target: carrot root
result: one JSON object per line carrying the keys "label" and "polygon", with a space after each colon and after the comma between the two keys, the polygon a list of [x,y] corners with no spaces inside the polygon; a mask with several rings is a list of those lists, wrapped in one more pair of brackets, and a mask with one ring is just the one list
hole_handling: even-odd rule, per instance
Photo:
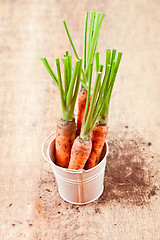
{"label": "carrot root", "polygon": [[76,133],[76,125],[75,120],[71,121],[62,120],[62,119],[57,122],[56,133],[56,141],[55,150],[56,164],[61,167],[67,168],[69,163],[71,151],[71,148],[75,139]]}
{"label": "carrot root", "polygon": [[107,124],[103,125],[96,123],[92,131],[91,137],[92,143],[92,148],[91,153],[87,162],[85,166],[86,171],[87,170],[92,168],[96,166],[99,162],[99,161],[102,151],[104,144],[105,143],[108,132],[108,128]]}
{"label": "carrot root", "polygon": [[[79,136],[81,131],[82,124],[85,111],[86,102],[87,98],[87,93],[86,89],[82,87],[80,90],[78,98],[78,107],[77,122],[77,136]],[[89,103],[88,110],[89,108],[91,99],[90,97]]]}
{"label": "carrot root", "polygon": [[92,145],[92,143],[90,139],[88,140],[84,140],[82,139],[78,136],[75,140],[73,145],[72,147],[71,154],[71,158],[69,164],[69,169],[73,169],[77,170],[79,169],[83,169],[87,160],[89,157],[91,151]]}

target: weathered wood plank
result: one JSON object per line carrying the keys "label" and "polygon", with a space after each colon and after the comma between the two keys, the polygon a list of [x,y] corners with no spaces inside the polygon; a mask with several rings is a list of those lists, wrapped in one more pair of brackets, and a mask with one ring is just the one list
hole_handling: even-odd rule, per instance
{"label": "weathered wood plank", "polygon": [[[1,183],[0,194],[1,199],[0,204],[1,209],[0,220],[0,239],[35,239],[39,240],[58,239],[116,239],[120,240],[139,239],[160,240],[160,230],[159,189],[160,185],[159,172],[160,155],[159,150],[160,141],[159,137],[160,121],[160,114],[158,110],[160,100],[159,63],[160,38],[159,33],[159,1],[138,0],[134,1],[81,1],[77,2],[71,1],[53,1],[49,0],[43,1],[17,1],[1,1],[0,6],[0,54],[0,133],[1,144],[0,153],[1,157],[0,172],[0,179]],[[79,53],[82,53],[83,18],[85,10],[94,10],[106,12],[106,18],[103,24],[99,44],[99,49],[102,56],[101,61],[104,61],[104,53],[106,48],[116,48],[124,53],[112,100],[110,113],[109,134],[108,138],[110,149],[105,179],[105,191],[98,201],[82,207],[74,206],[63,201],[59,196],[56,183],[50,167],[42,158],[40,150],[42,142],[55,128],[57,120],[61,114],[58,92],[38,59],[45,55],[53,65],[55,57],[62,57],[66,49],[72,51],[63,28],[62,20],[66,19]]]}

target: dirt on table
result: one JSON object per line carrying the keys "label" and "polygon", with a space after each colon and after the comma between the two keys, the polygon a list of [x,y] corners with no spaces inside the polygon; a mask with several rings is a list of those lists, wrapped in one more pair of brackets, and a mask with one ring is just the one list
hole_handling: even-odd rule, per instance
{"label": "dirt on table", "polygon": [[[147,163],[149,158],[154,158],[149,148],[153,144],[146,141],[136,133],[129,134],[129,137],[126,132],[119,137],[113,137],[108,141],[109,147],[109,153],[107,158],[107,162],[105,174],[105,180],[104,182],[105,186],[105,190],[103,194],[98,201],[99,204],[104,204],[109,201],[113,201],[133,204],[137,205],[141,205],[145,204],[149,201],[150,197],[156,195],[156,192],[158,189],[151,180],[152,176],[151,175],[152,166]],[[128,126],[125,127],[128,128]]]}

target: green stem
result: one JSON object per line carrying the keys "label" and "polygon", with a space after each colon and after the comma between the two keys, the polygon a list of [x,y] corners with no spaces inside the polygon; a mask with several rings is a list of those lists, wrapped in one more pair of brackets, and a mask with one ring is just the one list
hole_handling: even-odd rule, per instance
{"label": "green stem", "polygon": [[68,57],[68,83],[69,85],[71,80],[72,74],[72,57],[70,54]]}
{"label": "green stem", "polygon": [[77,52],[73,43],[70,35],[65,21],[63,21],[65,29],[67,34],[72,47],[74,52],[77,59],[79,59]]}
{"label": "green stem", "polygon": [[118,70],[122,55],[121,51],[120,53],[119,51],[117,58],[114,70],[114,73],[112,79],[112,84],[109,96],[108,101],[108,107],[109,109],[109,105],[112,92],[113,88],[113,87],[115,80]]}
{"label": "green stem", "polygon": [[[106,51],[106,57],[105,70],[105,74],[104,78],[105,78],[108,71],[108,66],[111,66],[111,51],[112,50],[108,49]],[[106,84],[106,90],[109,84],[109,77],[108,80]]]}
{"label": "green stem", "polygon": [[75,83],[75,81],[77,74],[78,71],[77,71],[79,67],[80,61],[81,60],[76,59],[75,67],[74,68],[72,77],[70,83],[69,88],[67,93],[66,102],[68,107],[70,104],[71,104],[73,92],[74,87]]}
{"label": "green stem", "polygon": [[[98,104],[98,108],[96,110],[93,121],[92,122],[91,129],[92,129],[99,115],[100,113],[101,115],[102,109],[103,109],[105,104],[107,101],[108,96],[111,88],[112,86],[112,82],[111,82],[108,88],[108,90],[105,94],[100,100]],[[106,124],[107,122],[105,121],[101,121],[103,120],[107,120],[105,119],[100,118],[100,123],[102,124]],[[109,66],[108,66],[108,71],[110,71],[109,67],[110,68]]]}
{"label": "green stem", "polygon": [[94,49],[95,45],[95,43],[97,35],[99,24],[98,26],[99,21],[100,13],[98,13],[95,20],[95,32],[94,33],[92,42],[89,54],[89,59],[88,57],[86,72],[85,73],[87,77],[88,75],[88,73],[90,64],[92,61],[94,51],[95,47]]}
{"label": "green stem", "polygon": [[93,19],[94,15],[94,12],[91,12],[90,16],[89,25],[88,35],[87,44],[87,60],[88,62],[90,51],[91,42],[92,34],[92,29],[93,21],[94,17]]}
{"label": "green stem", "polygon": [[99,52],[97,52],[95,53],[96,65],[96,70],[98,73],[99,65]]}
{"label": "green stem", "polygon": [[88,90],[88,83],[87,83],[82,80],[81,79],[82,88],[83,86],[86,90],[87,92]]}
{"label": "green stem", "polygon": [[106,62],[105,69],[107,69],[108,64],[111,64],[111,51],[112,50],[108,49],[106,51]]}
{"label": "green stem", "polygon": [[115,59],[116,55],[116,49],[113,49],[112,52],[111,64],[112,66],[112,63]]}
{"label": "green stem", "polygon": [[71,103],[71,109],[70,107],[71,111],[75,112],[74,111],[74,109],[78,93],[79,90],[80,80],[82,68],[82,59],[80,59],[79,69],[77,70],[78,74],[77,75],[77,79],[75,88],[73,97]]}
{"label": "green stem", "polygon": [[67,94],[69,84],[68,77],[68,57],[66,57],[63,59],[64,67],[64,78],[65,92],[65,99]]}
{"label": "green stem", "polygon": [[114,77],[115,79],[118,71],[119,65],[121,60],[122,54],[121,52],[118,52],[118,54],[115,67]]}
{"label": "green stem", "polygon": [[82,129],[86,121],[87,111],[88,113],[89,99],[90,95],[91,83],[92,75],[93,67],[93,63],[91,63],[90,66],[89,81],[88,80],[89,86],[88,84],[87,98],[86,102],[85,111],[83,119],[82,127]]}
{"label": "green stem", "polygon": [[46,69],[52,78],[57,87],[59,88],[58,80],[55,74],[49,64],[46,58],[41,58],[41,60],[42,60],[44,65],[46,68]]}
{"label": "green stem", "polygon": [[[67,31],[67,35],[68,37],[74,52],[77,59],[80,59],[78,56],[77,52],[74,45],[70,35],[65,21],[63,21],[65,27],[66,33]],[[83,80],[85,84],[87,81],[83,68],[82,70]]]}
{"label": "green stem", "polygon": [[88,12],[85,13],[85,18],[84,31],[84,35],[83,50],[83,67],[85,71],[86,65],[86,48],[87,34],[87,28],[88,16]]}
{"label": "green stem", "polygon": [[64,56],[68,57],[69,53],[69,51],[66,51],[66,55]]}
{"label": "green stem", "polygon": [[97,14],[95,11],[93,14],[93,18],[92,31],[91,35],[93,39],[94,30],[95,24],[95,18]]}
{"label": "green stem", "polygon": [[[107,96],[106,100],[103,105],[103,107],[100,113],[100,123],[107,123],[108,119],[109,110],[109,106],[112,92],[115,80],[119,66],[121,60],[122,54],[123,53],[118,53],[117,59],[115,64],[115,61],[116,51],[114,48],[112,52],[111,67],[111,71],[109,79],[107,83],[107,87],[106,88],[107,92]],[[106,56],[106,62],[110,62],[107,59],[109,59],[109,56],[107,58],[107,53]],[[109,55],[109,52],[108,50],[108,55]]]}
{"label": "green stem", "polygon": [[65,105],[63,93],[62,81],[61,76],[60,65],[59,58],[57,58],[56,61],[57,70],[59,85],[60,95],[61,99],[62,111],[62,118],[65,119]]}
{"label": "green stem", "polygon": [[97,108],[95,110],[93,119],[92,123],[93,122],[91,125],[91,129],[92,128],[99,115],[100,111],[99,113],[99,110],[104,100],[106,93],[106,87],[107,83],[109,80],[111,66],[109,64],[107,68],[108,69],[104,78],[103,81],[101,90],[99,94],[99,97],[96,104]]}
{"label": "green stem", "polygon": [[96,107],[95,113],[96,111],[97,110],[99,105],[103,99],[106,93],[107,85],[110,73],[111,66],[109,64],[108,66],[108,70],[107,70],[103,79],[102,85],[100,89],[99,90],[99,94],[97,102],[97,109]]}
{"label": "green stem", "polygon": [[[90,106],[86,121],[84,126],[82,127],[80,136],[82,137],[80,138],[86,139],[84,138],[88,138],[89,131],[93,115],[93,114],[95,110],[97,95],[100,83],[102,76],[102,72],[97,72],[97,75],[96,80],[94,86],[93,93]],[[101,66],[100,64],[100,69],[103,69],[103,65]]]}
{"label": "green stem", "polygon": [[100,24],[99,22],[99,27],[97,35],[96,43],[95,46],[94,51],[95,53],[97,48],[99,37],[100,31],[103,20],[105,16],[105,14],[101,13]]}

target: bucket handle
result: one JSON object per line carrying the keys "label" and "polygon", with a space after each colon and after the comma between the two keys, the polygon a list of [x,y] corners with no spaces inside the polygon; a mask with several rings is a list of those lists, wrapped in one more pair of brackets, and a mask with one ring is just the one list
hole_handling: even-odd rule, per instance
{"label": "bucket handle", "polygon": [[47,143],[47,142],[51,137],[55,135],[56,132],[51,133],[47,138],[46,138],[42,144],[41,151],[42,155],[47,162],[51,164],[52,164],[51,160],[49,159],[48,158],[46,153],[45,155],[46,150],[45,152],[45,147]]}

